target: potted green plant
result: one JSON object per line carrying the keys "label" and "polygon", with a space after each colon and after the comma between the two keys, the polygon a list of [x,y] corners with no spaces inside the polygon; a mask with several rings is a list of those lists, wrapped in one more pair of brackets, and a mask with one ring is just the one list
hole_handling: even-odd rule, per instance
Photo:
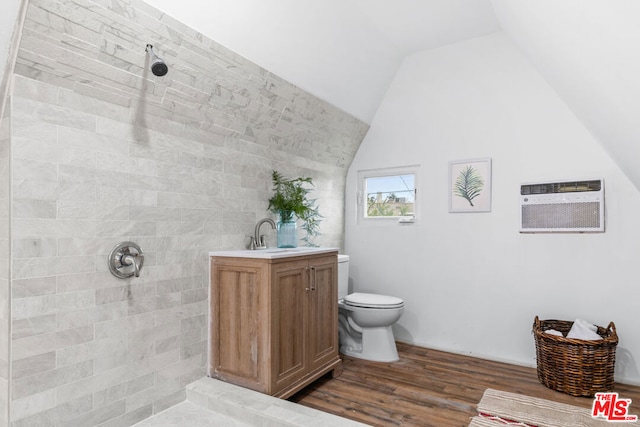
{"label": "potted green plant", "polygon": [[307,246],[316,246],[313,242],[313,238],[319,234],[319,224],[322,218],[315,204],[316,200],[307,197],[311,189],[307,186],[313,186],[312,177],[302,177],[290,179],[276,171],[272,170],[272,180],[274,188],[274,194],[269,200],[268,209],[279,216],[278,229],[278,247],[297,247],[297,219],[302,221],[301,228],[307,233],[302,239]]}

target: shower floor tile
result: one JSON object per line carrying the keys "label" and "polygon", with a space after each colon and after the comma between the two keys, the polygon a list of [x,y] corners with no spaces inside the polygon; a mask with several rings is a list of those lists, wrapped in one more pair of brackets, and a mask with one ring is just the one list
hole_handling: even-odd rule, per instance
{"label": "shower floor tile", "polygon": [[191,427],[249,427],[250,425],[233,418],[227,417],[188,401],[185,401],[134,425],[134,427],[168,427],[172,426]]}

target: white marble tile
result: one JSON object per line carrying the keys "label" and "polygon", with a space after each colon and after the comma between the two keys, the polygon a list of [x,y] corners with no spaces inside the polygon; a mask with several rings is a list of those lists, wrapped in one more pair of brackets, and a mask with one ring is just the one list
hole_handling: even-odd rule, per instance
{"label": "white marble tile", "polygon": [[71,417],[85,413],[92,410],[92,399],[91,395],[87,395],[72,401],[62,404],[56,406],[23,418],[18,418],[12,415],[12,427],[25,427],[42,426],[63,425]]}
{"label": "white marble tile", "polygon": [[57,312],[60,313],[72,312],[77,310],[86,309],[93,309],[96,305],[96,296],[95,290],[80,290],[74,292],[60,293],[56,295],[56,300]]}
{"label": "white marble tile", "polygon": [[28,100],[17,97],[18,101],[14,102],[14,114],[22,118],[27,117],[33,119],[40,120],[52,124],[79,129],[88,130],[95,130],[96,126],[96,121],[94,116],[80,111],[76,111],[41,102]]}
{"label": "white marble tile", "polygon": [[19,258],[44,257],[50,257],[58,255],[57,246],[57,239],[50,237],[44,237],[42,238],[38,238],[14,239],[12,247],[14,257]]}
{"label": "white marble tile", "polygon": [[35,141],[31,139],[23,138],[14,144],[16,155],[18,157],[32,160],[53,161],[62,164],[88,167],[97,167],[97,152],[81,147],[66,146],[60,143],[43,145],[40,141]]}
{"label": "white marble tile", "polygon": [[58,96],[57,105],[70,109],[82,111],[99,116],[111,118],[115,120],[124,121],[128,120],[130,113],[129,108],[117,105],[112,102],[104,101],[83,95],[67,89],[59,89]]}
{"label": "white marble tile", "polygon": [[25,78],[21,76],[15,76],[13,82],[14,90],[12,95],[16,96],[52,104],[56,103],[58,94],[58,90],[55,86],[49,85],[39,81]]}
{"label": "white marble tile", "polygon": [[209,410],[203,407],[190,402],[186,401],[164,411],[134,425],[136,427],[171,427],[169,426],[182,427],[186,426],[193,427],[248,427],[253,425],[218,414],[213,413]]}
{"label": "white marble tile", "polygon": [[130,240],[124,237],[135,235],[140,236],[153,236],[157,235],[157,222],[148,221],[144,218],[137,218],[126,221],[125,220],[119,221],[115,220],[103,221],[96,223],[96,227],[94,236],[101,238],[111,237],[114,238],[123,238],[120,240]]}
{"label": "white marble tile", "polygon": [[154,374],[147,374],[128,381],[108,387],[98,391],[94,395],[94,406],[99,407],[104,405],[121,399],[127,396],[149,388],[154,385]]}
{"label": "white marble tile", "polygon": [[68,424],[77,427],[93,427],[126,413],[126,405],[124,400],[120,400],[110,404],[96,408],[91,411],[82,414],[69,420]]}
{"label": "white marble tile", "polygon": [[153,404],[149,404],[144,406],[128,412],[120,416],[115,417],[110,420],[100,424],[100,427],[129,427],[140,421],[145,419],[149,417],[153,414]]}
{"label": "white marble tile", "polygon": [[[91,273],[74,273],[55,277],[57,280],[58,292],[62,293],[76,290],[89,289],[98,289],[112,287],[119,284],[109,272],[95,272]],[[115,239],[111,239],[114,244],[118,242],[117,238]],[[80,241],[84,241],[83,237]]]}
{"label": "white marble tile", "polygon": [[34,179],[45,181],[56,181],[58,177],[57,166],[55,163],[46,161],[37,161],[22,159],[15,159],[13,163],[13,176],[15,180]]}
{"label": "white marble tile", "polygon": [[12,398],[17,399],[57,387],[61,385],[71,383],[80,379],[91,376],[93,372],[93,365],[92,361],[87,361],[70,366],[51,370],[39,373],[38,375],[16,379],[12,381],[11,388]]}
{"label": "white marble tile", "polygon": [[22,359],[15,360],[12,366],[12,379],[14,379],[26,377],[43,372],[52,370],[56,368],[56,355],[54,351]]}
{"label": "white marble tile", "polygon": [[54,201],[58,199],[59,191],[59,186],[57,182],[53,181],[47,181],[35,179],[22,179],[13,183],[13,193],[15,198],[46,200],[52,200]]}
{"label": "white marble tile", "polygon": [[53,408],[56,406],[55,389],[51,389],[18,399],[14,399],[11,404],[12,416],[15,419],[21,419]]}
{"label": "white marble tile", "polygon": [[304,427],[308,426],[357,427],[362,427],[366,425],[284,400],[276,398],[224,382],[209,378],[203,378],[187,386],[187,401],[208,408],[211,412],[213,420],[218,416],[228,417],[253,425],[259,425],[268,427],[287,426],[295,426]]}
{"label": "white marble tile", "polygon": [[12,280],[12,297],[16,299],[51,294],[56,292],[56,276],[50,276],[46,277]]}
{"label": "white marble tile", "polygon": [[53,275],[59,275],[95,271],[95,261],[94,257],[88,256],[76,256],[72,257],[50,257],[30,258],[14,259],[13,266],[13,271],[14,277],[18,279],[23,278],[48,276]]}
{"label": "white marble tile", "polygon": [[[97,200],[97,186],[91,182],[84,182],[81,180],[65,180],[62,176],[59,180],[57,190],[57,199],[62,202],[70,201],[93,202]],[[58,218],[58,222],[65,225],[65,218]],[[78,221],[75,219],[69,223],[82,223],[82,221]],[[63,229],[63,234],[67,234],[67,231]]]}
{"label": "white marble tile", "polygon": [[19,238],[29,238],[37,236],[47,236],[56,237],[60,236],[77,237],[87,237],[96,235],[96,221],[77,221],[79,220],[70,221],[39,219],[13,219],[12,230],[14,237]]}
{"label": "white marble tile", "polygon": [[71,346],[93,340],[94,334],[93,327],[80,327],[77,328],[21,338],[13,340],[12,347],[12,355],[14,360],[20,359]]}
{"label": "white marble tile", "polygon": [[[126,139],[120,139],[117,135],[99,134],[92,130],[87,130],[68,127],[60,127],[58,131],[58,143],[61,148],[77,148],[115,155],[119,153],[126,153],[128,149],[129,144]],[[115,123],[113,120],[108,123]]]}
{"label": "white marble tile", "polygon": [[128,220],[129,216],[129,205],[122,205],[101,203],[81,201],[65,201],[59,200],[57,206],[57,219],[64,220],[71,220],[75,219],[84,220]]}
{"label": "white marble tile", "polygon": [[33,218],[56,219],[57,207],[55,202],[50,200],[36,200],[14,199],[12,205],[12,212],[11,214],[13,218]]}
{"label": "white marble tile", "polygon": [[[152,387],[141,392],[130,395],[126,399],[127,411],[134,410],[178,392],[184,388],[178,381],[164,381],[164,382],[156,384]],[[164,358],[160,357],[152,358],[155,361],[163,360],[164,361],[170,361],[165,357],[170,354],[168,353],[163,354]]]}
{"label": "white marble tile", "polygon": [[12,318],[15,320],[33,318],[37,316],[54,315],[57,311],[57,303],[56,294],[50,294],[39,296],[28,297],[12,300]]}
{"label": "white marble tile", "polygon": [[54,332],[57,330],[56,326],[57,314],[53,313],[51,314],[37,315],[37,316],[20,319],[14,319],[12,325],[11,338],[16,339]]}
{"label": "white marble tile", "polygon": [[95,341],[91,341],[62,348],[56,349],[56,362],[58,367],[63,367],[79,363],[83,361],[91,360],[95,358],[96,353],[95,349],[96,345]]}
{"label": "white marble tile", "polygon": [[[108,371],[102,372],[95,372],[95,369],[93,375],[68,384],[62,385],[56,389],[56,398],[59,403],[73,400],[87,393],[94,393],[94,407],[98,408],[102,406],[125,398],[130,395],[153,386],[153,382],[146,378],[144,382],[140,382],[138,386],[132,386],[133,382],[122,377],[126,370],[123,366]],[[100,402],[98,402],[98,396],[100,396]]]}

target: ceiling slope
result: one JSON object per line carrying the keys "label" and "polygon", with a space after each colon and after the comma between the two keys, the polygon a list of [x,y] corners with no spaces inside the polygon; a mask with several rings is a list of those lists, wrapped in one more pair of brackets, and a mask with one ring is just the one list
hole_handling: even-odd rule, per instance
{"label": "ceiling slope", "polygon": [[257,0],[216,0],[212,2],[201,0],[145,0],[151,5],[266,69],[369,124],[402,60],[408,54],[495,32],[500,30],[489,0]]}
{"label": "ceiling slope", "polygon": [[636,187],[640,189],[640,49],[640,2],[633,0],[518,0],[492,0],[495,12],[503,29],[529,58],[533,65],[554,89],[574,113],[609,153]]}

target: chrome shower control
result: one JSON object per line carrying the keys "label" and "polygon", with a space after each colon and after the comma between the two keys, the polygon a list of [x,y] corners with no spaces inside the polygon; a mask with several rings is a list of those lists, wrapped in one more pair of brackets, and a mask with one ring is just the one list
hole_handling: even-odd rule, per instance
{"label": "chrome shower control", "polygon": [[141,249],[136,243],[127,241],[117,244],[111,251],[108,258],[108,263],[110,271],[116,277],[124,279],[134,276],[139,277],[144,261],[144,256]]}

